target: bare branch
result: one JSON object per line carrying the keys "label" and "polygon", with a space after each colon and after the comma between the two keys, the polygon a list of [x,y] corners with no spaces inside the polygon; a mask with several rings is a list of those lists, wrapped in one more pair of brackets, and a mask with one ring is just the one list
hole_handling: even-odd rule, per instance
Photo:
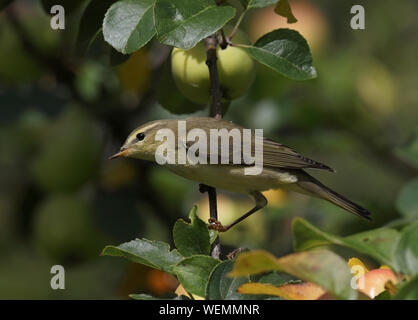
{"label": "bare branch", "polygon": [[212,115],[217,119],[222,119],[221,98],[222,94],[220,88],[217,67],[217,56],[216,54],[217,40],[216,36],[212,36],[205,39],[205,43],[207,55],[206,63],[209,69],[211,87],[212,105],[211,104]]}

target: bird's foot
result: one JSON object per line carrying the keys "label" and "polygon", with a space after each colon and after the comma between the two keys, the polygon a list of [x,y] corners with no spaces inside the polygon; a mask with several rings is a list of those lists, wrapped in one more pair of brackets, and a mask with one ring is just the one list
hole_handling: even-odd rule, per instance
{"label": "bird's foot", "polygon": [[242,252],[247,251],[249,250],[246,248],[241,247],[239,248],[238,248],[234,250],[227,255],[227,257],[229,260],[233,260],[236,256]]}
{"label": "bird's foot", "polygon": [[213,218],[211,218],[208,220],[209,222],[208,228],[212,230],[214,230],[220,232],[224,232],[228,230],[228,228],[223,226],[219,221]]}

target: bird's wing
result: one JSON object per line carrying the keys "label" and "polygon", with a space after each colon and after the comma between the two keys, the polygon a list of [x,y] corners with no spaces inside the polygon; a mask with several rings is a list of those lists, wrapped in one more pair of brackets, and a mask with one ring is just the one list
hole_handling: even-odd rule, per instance
{"label": "bird's wing", "polygon": [[[321,163],[303,156],[292,149],[284,145],[269,139],[264,138],[262,141],[263,143],[263,148],[262,159],[255,159],[259,164],[262,160],[263,166],[286,169],[291,169],[314,168],[328,170],[334,172],[332,168]],[[246,165],[243,156],[244,151],[246,146],[243,144],[241,150],[234,150],[233,147],[232,141],[229,142],[229,153],[222,154],[220,143],[219,142],[216,157],[212,152],[212,160],[215,156],[218,160],[218,164],[233,164],[234,157],[240,160],[241,165]],[[209,154],[210,150],[210,141],[208,140],[206,149],[199,149],[196,155],[207,160],[207,163],[211,163]],[[254,136],[251,140],[251,149],[247,145],[247,150],[251,150],[251,155],[255,157],[262,155],[255,152],[254,143],[255,139]],[[195,141],[184,141],[184,146],[188,152],[195,143]]]}
{"label": "bird's wing", "polygon": [[334,170],[328,166],[316,161],[309,158],[303,156],[292,149],[284,145],[269,139],[264,138],[263,147],[263,165],[269,167],[273,167],[290,169],[313,168],[328,170],[334,172]]}

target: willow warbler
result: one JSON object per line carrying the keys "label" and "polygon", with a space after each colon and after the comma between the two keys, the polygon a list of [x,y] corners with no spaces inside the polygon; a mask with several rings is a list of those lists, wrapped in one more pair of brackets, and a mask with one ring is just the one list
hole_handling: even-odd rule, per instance
{"label": "willow warbler", "polygon": [[[370,212],[327,187],[303,170],[310,168],[326,170],[334,172],[330,167],[301,155],[285,145],[263,137],[258,139],[252,135],[249,141],[250,153],[255,152],[253,159],[255,164],[262,158],[262,167],[256,174],[247,172],[250,166],[248,161],[237,162],[235,158],[237,151],[244,159],[245,143],[245,131],[249,130],[228,121],[205,117],[195,117],[179,120],[174,119],[153,121],[143,125],[132,131],[118,153],[109,158],[128,157],[158,162],[162,149],[166,159],[172,159],[163,165],[171,171],[187,179],[199,182],[209,186],[234,192],[250,194],[255,200],[255,207],[226,227],[214,220],[209,227],[222,232],[227,230],[253,213],[267,205],[267,199],[260,193],[269,189],[282,188],[317,197],[324,199],[352,213],[369,220]],[[185,154],[189,155],[191,150],[194,156],[199,157],[200,162],[186,161]],[[213,148],[211,138],[213,132],[222,132],[217,137]],[[235,141],[231,132],[242,134],[242,140]],[[196,148],[195,141],[204,139],[203,143],[201,148]],[[261,144],[261,153],[257,155],[257,143]],[[222,145],[222,135],[228,134],[224,140]],[[174,138],[174,142],[168,143],[169,138]],[[222,148],[227,148],[225,157]],[[217,139],[221,140],[220,146]]]}

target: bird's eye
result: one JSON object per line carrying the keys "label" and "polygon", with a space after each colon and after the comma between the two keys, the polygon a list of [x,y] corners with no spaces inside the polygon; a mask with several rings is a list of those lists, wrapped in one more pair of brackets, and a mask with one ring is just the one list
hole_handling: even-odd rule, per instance
{"label": "bird's eye", "polygon": [[145,137],[145,135],[142,131],[140,134],[139,132],[136,136],[136,138],[139,140],[137,141],[142,141]]}

